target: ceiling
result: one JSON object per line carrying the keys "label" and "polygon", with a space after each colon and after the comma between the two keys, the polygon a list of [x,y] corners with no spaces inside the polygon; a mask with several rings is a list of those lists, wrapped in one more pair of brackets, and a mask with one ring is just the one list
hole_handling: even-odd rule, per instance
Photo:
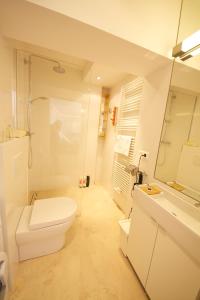
{"label": "ceiling", "polygon": [[76,69],[82,72],[82,77],[85,82],[95,85],[104,87],[111,88],[128,76],[129,74],[105,65],[93,62],[90,62],[86,60],[68,55],[55,51],[41,47],[11,39],[7,39],[9,45],[19,50],[24,51],[31,54],[35,54],[44,57],[59,61],[62,65]]}
{"label": "ceiling", "polygon": [[124,80],[128,75],[127,73],[117,71],[117,70],[108,66],[103,65],[98,63],[90,63],[85,69],[83,76],[84,80],[85,81],[95,85],[106,87],[110,88],[114,86],[118,83]]}
{"label": "ceiling", "polygon": [[[136,74],[139,76],[145,76],[162,67],[168,66],[172,62],[167,58],[162,56],[131,42],[87,24],[57,12],[45,8],[23,0],[0,0],[2,4],[0,12],[1,28],[1,32],[4,37],[20,41],[27,44],[35,45],[40,48],[46,49],[66,56],[61,60],[65,60],[66,57],[81,57],[81,59],[77,65],[84,66],[85,62],[93,62],[110,67],[119,72],[124,72],[130,74]],[[74,58],[72,63],[75,63]]]}
{"label": "ceiling", "polygon": [[[57,1],[47,0],[27,0],[29,4],[36,5],[40,8],[47,9],[52,12],[56,12],[97,28],[135,44],[163,55],[167,55],[169,50],[174,46],[176,39],[181,4],[181,0],[153,0],[149,1],[145,0],[100,0],[79,0],[71,1],[61,0]],[[194,6],[192,5],[190,0],[187,1],[189,6]],[[199,2],[199,0],[193,0],[192,2]],[[107,46],[102,43],[103,48]],[[197,11],[199,7],[195,7]],[[10,0],[3,0],[7,2]]]}
{"label": "ceiling", "polygon": [[48,58],[55,60],[57,60],[64,65],[70,67],[83,71],[86,66],[87,66],[88,62],[89,61],[80,58],[65,54],[52,50],[42,47],[27,43],[12,39],[8,38],[7,39],[9,45],[16,49],[27,52],[27,53],[34,54]]}

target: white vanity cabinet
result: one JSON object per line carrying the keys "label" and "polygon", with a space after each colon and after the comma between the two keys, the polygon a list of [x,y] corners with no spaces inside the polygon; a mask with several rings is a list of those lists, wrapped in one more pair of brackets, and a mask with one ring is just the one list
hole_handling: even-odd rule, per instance
{"label": "white vanity cabinet", "polygon": [[140,208],[136,203],[134,206],[129,235],[127,249],[127,255],[142,284],[145,286],[149,269],[155,242],[158,226],[156,222],[152,218],[146,214],[144,210]]}
{"label": "white vanity cabinet", "polygon": [[133,267],[151,300],[200,300],[200,246],[199,223],[200,217],[199,212],[173,196],[173,200],[168,194],[163,192],[157,195],[148,195],[137,186],[134,192],[134,204],[128,240],[127,251],[127,255]]}
{"label": "white vanity cabinet", "polygon": [[148,277],[146,286],[146,290],[148,294],[152,300],[200,300],[200,269],[197,263],[192,260],[176,243],[163,229],[159,227],[154,251]]}

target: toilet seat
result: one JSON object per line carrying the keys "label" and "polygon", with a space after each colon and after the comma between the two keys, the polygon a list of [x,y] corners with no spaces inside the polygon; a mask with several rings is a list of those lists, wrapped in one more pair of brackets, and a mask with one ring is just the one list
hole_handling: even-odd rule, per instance
{"label": "toilet seat", "polygon": [[69,221],[71,217],[73,217],[76,211],[77,207],[76,203],[71,199],[70,198],[62,197],[58,197],[56,198],[52,198],[37,200],[34,203],[29,223],[29,229],[32,230],[36,230],[51,226],[60,224],[65,223]]}
{"label": "toilet seat", "polygon": [[38,200],[31,206],[25,206],[22,213],[16,232],[16,241],[18,246],[19,254],[19,260],[22,261],[28,259],[50,254],[60,250],[65,244],[65,236],[67,231],[71,226],[74,221],[77,209],[77,205],[75,201],[71,199],[64,197],[58,198],[53,198]]}

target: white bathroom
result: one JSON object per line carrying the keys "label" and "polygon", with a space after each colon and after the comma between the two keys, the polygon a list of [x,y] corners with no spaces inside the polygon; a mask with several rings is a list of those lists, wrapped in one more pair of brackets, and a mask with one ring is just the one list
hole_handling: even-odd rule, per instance
{"label": "white bathroom", "polygon": [[57,2],[37,0],[0,0],[0,206],[0,299],[15,300],[68,300],[113,300],[200,300],[200,188],[199,177],[200,155],[199,118],[200,113],[199,62],[200,28],[199,17],[200,8],[198,0],[187,0],[139,2],[88,1],[84,4],[80,1],[61,1]]}

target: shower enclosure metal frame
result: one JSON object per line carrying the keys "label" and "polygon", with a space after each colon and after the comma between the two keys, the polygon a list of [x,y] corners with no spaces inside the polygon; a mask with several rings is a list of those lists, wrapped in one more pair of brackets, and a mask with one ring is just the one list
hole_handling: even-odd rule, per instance
{"label": "shower enclosure metal frame", "polygon": [[32,150],[32,139],[31,137],[34,133],[31,132],[31,123],[30,119],[31,109],[31,105],[33,102],[34,101],[41,99],[46,100],[49,98],[41,96],[31,99],[31,70],[32,60],[31,62],[32,57],[35,57],[47,60],[48,61],[56,63],[58,65],[53,67],[53,71],[58,72],[56,73],[64,74],[65,72],[65,70],[61,65],[59,61],[46,57],[35,54],[30,54],[28,60],[26,59],[24,59],[24,63],[27,64],[28,64],[29,68],[28,77],[28,94],[27,113],[27,122],[29,141],[29,150],[28,163],[29,169],[32,168],[32,155],[33,157]]}

